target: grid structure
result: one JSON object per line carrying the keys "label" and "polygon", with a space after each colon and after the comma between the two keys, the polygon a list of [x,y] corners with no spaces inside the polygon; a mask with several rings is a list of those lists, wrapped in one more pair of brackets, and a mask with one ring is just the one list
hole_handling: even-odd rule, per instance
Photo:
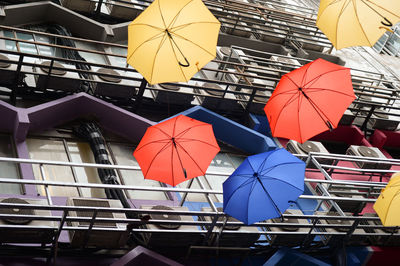
{"label": "grid structure", "polygon": [[[323,251],[328,247],[334,248],[340,244],[360,246],[400,246],[400,233],[397,227],[383,227],[376,214],[361,211],[370,208],[392,174],[400,169],[400,159],[387,159],[384,155],[372,158],[363,156],[356,150],[361,141],[346,146],[346,155],[335,152],[337,143],[323,142],[330,145],[330,151],[305,153],[296,148],[296,143],[288,141],[287,148],[292,144],[294,154],[307,163],[305,183],[306,191],[283,215],[283,220],[272,219],[247,226],[225,215],[220,209],[222,192],[206,182],[213,178],[217,187],[238,167],[232,158],[232,164],[223,171],[209,170],[205,177],[199,177],[177,187],[133,185],[111,185],[78,181],[79,173],[102,168],[114,169],[120,177],[122,172],[139,172],[139,166],[105,165],[72,161],[73,151],[69,150],[67,140],[63,139],[62,144],[67,152],[65,161],[11,158],[11,155],[0,157],[0,162],[19,168],[29,166],[35,169],[35,179],[21,179],[1,175],[0,183],[23,187],[33,186],[43,195],[32,199],[28,195],[0,202],[0,242],[22,249],[29,243],[55,263],[58,252],[73,250],[106,249],[109,253],[128,250],[132,240],[154,248],[186,247],[187,257],[200,250],[224,251],[241,255],[267,253],[280,246],[295,246],[307,252]],[[317,2],[310,0],[296,2],[272,0],[266,1],[207,0],[203,1],[221,23],[221,28],[216,57],[187,83],[172,83],[147,86],[140,74],[126,64],[126,41],[117,43],[50,33],[46,30],[48,25],[36,25],[17,27],[12,24],[0,25],[0,99],[16,106],[58,99],[79,92],[85,92],[134,113],[143,114],[155,109],[157,121],[194,106],[202,106],[242,123],[249,114],[264,115],[263,108],[283,75],[320,57],[334,63],[347,66],[345,59],[331,54],[333,47],[315,25]],[[354,126],[361,129],[367,138],[379,130],[396,132],[400,120],[399,75],[383,65],[380,71],[351,66],[352,82],[357,99],[351,104],[340,122],[340,126]],[[90,0],[59,0],[61,7],[81,14],[99,24],[116,26],[126,29],[129,22],[149,5],[152,1]],[[169,194],[170,206],[154,208],[154,202],[147,200],[139,206],[125,209],[118,201],[94,197],[81,197],[89,190],[102,191],[107,188],[120,189],[130,196],[138,192],[156,192]],[[45,170],[49,167],[71,169],[75,182],[58,181]],[[76,189],[78,197],[68,197],[64,203],[51,192],[53,188]],[[193,195],[204,198],[199,211],[190,211]],[[365,48],[356,48],[357,55],[370,56]],[[129,214],[137,215],[137,219],[127,218]],[[19,1],[23,4],[43,1]],[[247,154],[238,152],[242,158]]]}

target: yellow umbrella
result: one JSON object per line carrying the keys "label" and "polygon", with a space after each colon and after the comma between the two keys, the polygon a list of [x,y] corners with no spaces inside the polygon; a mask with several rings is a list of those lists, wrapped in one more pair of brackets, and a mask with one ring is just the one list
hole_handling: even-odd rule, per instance
{"label": "yellow umbrella", "polygon": [[380,195],[373,207],[376,212],[380,218],[383,225],[386,226],[400,226],[400,172],[394,174],[391,178],[386,187],[382,190]]}
{"label": "yellow umbrella", "polygon": [[332,43],[336,49],[340,49],[352,46],[373,46],[376,42],[387,30],[391,31],[390,27],[400,21],[400,0],[321,0],[316,24],[319,28],[328,38]]}
{"label": "yellow umbrella", "polygon": [[171,82],[187,81],[206,64],[216,56],[216,47],[220,26],[219,22],[206,7],[201,0],[156,0],[133,21],[129,24],[128,31],[128,47],[127,62],[135,68],[151,84]]}

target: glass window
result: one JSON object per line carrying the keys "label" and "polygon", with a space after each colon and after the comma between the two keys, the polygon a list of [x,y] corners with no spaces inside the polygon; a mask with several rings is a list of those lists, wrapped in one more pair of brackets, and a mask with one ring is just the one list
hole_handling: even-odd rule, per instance
{"label": "glass window", "polygon": [[[19,179],[19,173],[17,164],[10,162],[0,162],[0,178],[6,178]],[[15,157],[14,149],[11,137],[6,135],[0,135],[0,157],[7,157],[11,158]],[[17,184],[13,184],[1,183],[0,188],[0,194],[21,194],[21,187]]]}
{"label": "glass window", "polygon": [[394,32],[387,42],[389,50],[394,54],[392,55],[397,55],[400,49],[400,36],[395,33]]}
{"label": "glass window", "polygon": [[[56,161],[68,162],[68,158],[64,146],[63,141],[59,140],[42,139],[38,139],[28,138],[27,143],[31,159],[49,160]],[[71,168],[66,166],[44,165],[44,169],[45,177],[47,181],[54,181],[67,182],[71,183],[75,182],[73,174]],[[62,187],[50,186],[49,191],[50,195],[55,196],[75,197],[79,196],[78,189],[73,187]],[[44,180],[41,176],[39,165],[35,164],[33,167],[35,178],[39,180]],[[38,186],[38,190],[41,195],[45,195],[44,186]]]}
{"label": "glass window", "polygon": [[[107,62],[104,55],[99,54],[95,53],[79,51],[79,54],[87,61],[93,63],[103,64],[107,64]],[[75,41],[75,44],[77,48],[88,50],[98,51],[102,51],[104,49],[102,49],[97,45],[85,42],[79,41]]]}
{"label": "glass window", "polygon": [[[186,196],[186,201],[201,202],[207,202],[207,199],[205,195],[201,193],[188,193],[187,198]],[[208,184],[205,179],[204,176],[198,176],[200,177],[196,177],[191,186],[190,189],[201,189],[201,188],[197,179],[201,180],[202,182],[206,187],[206,189],[209,189]],[[182,188],[187,188],[190,181],[191,180],[188,180],[177,185],[177,187]],[[214,201],[218,200],[212,195],[211,194],[211,199]],[[182,198],[184,194],[185,193],[179,193]]]}
{"label": "glass window", "polygon": [[[139,166],[137,162],[133,156],[134,147],[128,145],[118,144],[111,144],[111,148],[117,164],[119,165],[134,166]],[[121,177],[126,185],[139,186],[157,187],[161,187],[160,182],[148,179],[144,179],[143,175],[140,169],[135,171],[131,170],[120,170]],[[131,190],[127,191],[129,198],[136,199],[166,200],[168,199],[164,192],[150,191],[134,191]]]}
{"label": "glass window", "polygon": [[388,32],[387,34],[386,32],[375,44],[373,47],[377,52],[381,52],[381,51],[385,45],[387,40],[388,40],[389,36]]}
{"label": "glass window", "polygon": [[[94,158],[93,153],[88,143],[80,142],[73,142],[67,141],[68,148],[71,159],[72,162],[81,163],[96,163]],[[80,183],[95,183],[100,184],[102,183],[100,179],[96,168],[82,167],[74,167],[76,181]],[[104,189],[86,188],[80,188],[83,197],[106,198],[106,195]]]}
{"label": "glass window", "polygon": [[[19,41],[18,43],[20,52],[28,53],[33,54],[37,54],[38,52],[35,44]],[[17,38],[23,40],[30,41],[34,41],[33,35],[25,33],[17,32],[16,35]]]}
{"label": "glass window", "polygon": [[[53,47],[42,45],[37,45],[40,55],[49,56],[55,56],[55,48]],[[54,44],[54,38],[51,38],[47,36],[39,35],[35,35],[36,41],[38,42],[45,43]]]}
{"label": "glass window", "polygon": [[228,155],[231,160],[233,165],[235,169],[244,161],[246,157],[244,156],[237,155],[231,154]]}
{"label": "glass window", "polygon": [[[16,41],[5,40],[5,48],[8,50],[14,51],[18,51],[16,43]],[[13,38],[15,38],[14,33],[15,32],[7,31],[3,31],[3,33],[4,37]]]}
{"label": "glass window", "polygon": [[125,57],[108,56],[111,64],[112,65],[120,67],[126,67],[127,63],[126,62],[127,48],[115,47],[111,46],[110,48],[112,54],[124,56]]}
{"label": "glass window", "polygon": [[[225,153],[219,153],[212,161],[207,171],[218,172],[222,173],[223,174],[232,173],[235,169],[232,164],[232,162],[228,155]],[[215,175],[207,174],[206,177],[211,189],[216,190],[222,191],[222,186],[223,182],[227,179],[228,176],[224,175]],[[223,202],[223,198],[221,194],[215,196],[217,198],[219,202]]]}

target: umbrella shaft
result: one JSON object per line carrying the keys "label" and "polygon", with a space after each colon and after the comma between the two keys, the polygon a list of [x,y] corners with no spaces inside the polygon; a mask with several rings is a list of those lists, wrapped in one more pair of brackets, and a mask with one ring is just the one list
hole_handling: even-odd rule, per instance
{"label": "umbrella shaft", "polygon": [[259,177],[257,175],[257,180],[261,185],[263,189],[270,199],[273,205],[276,209],[282,218],[282,214],[278,207],[275,203],[270,195],[264,186],[264,185],[261,181]]}
{"label": "umbrella shaft", "polygon": [[186,170],[183,166],[180,156],[178,152],[177,146],[175,140],[175,138],[172,138],[172,142],[176,150],[178,157],[178,159],[181,165],[181,167],[183,171],[183,173],[186,179],[187,179],[187,174]]}
{"label": "umbrella shaft", "polygon": [[171,34],[168,30],[167,28],[165,31],[170,39],[176,47],[186,62],[185,64],[182,63],[178,61],[179,65],[183,67],[187,67],[191,65],[190,64],[187,59],[184,55],[182,51],[181,51],[179,47],[176,43]]}
{"label": "umbrella shaft", "polygon": [[317,113],[325,123],[331,132],[333,129],[333,127],[329,120],[325,120],[319,112],[321,112],[316,107],[313,102],[303,90],[302,86],[301,88],[300,86],[298,89],[303,95],[310,103],[313,108],[314,108]]}

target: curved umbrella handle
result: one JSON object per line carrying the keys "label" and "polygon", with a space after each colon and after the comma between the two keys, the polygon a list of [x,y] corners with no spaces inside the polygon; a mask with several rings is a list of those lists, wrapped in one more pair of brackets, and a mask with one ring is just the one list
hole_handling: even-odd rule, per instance
{"label": "curved umbrella handle", "polygon": [[391,29],[392,28],[381,26],[380,25],[379,29],[385,29],[385,30],[390,32],[393,33],[395,32]]}
{"label": "curved umbrella handle", "polygon": [[189,67],[190,65],[190,64],[185,56],[184,58],[186,62],[186,64],[184,64],[178,61],[179,65],[183,67]]}
{"label": "curved umbrella handle", "polygon": [[381,24],[388,27],[392,27],[393,25],[391,21],[390,21],[385,17],[382,18],[386,21],[381,21]]}

